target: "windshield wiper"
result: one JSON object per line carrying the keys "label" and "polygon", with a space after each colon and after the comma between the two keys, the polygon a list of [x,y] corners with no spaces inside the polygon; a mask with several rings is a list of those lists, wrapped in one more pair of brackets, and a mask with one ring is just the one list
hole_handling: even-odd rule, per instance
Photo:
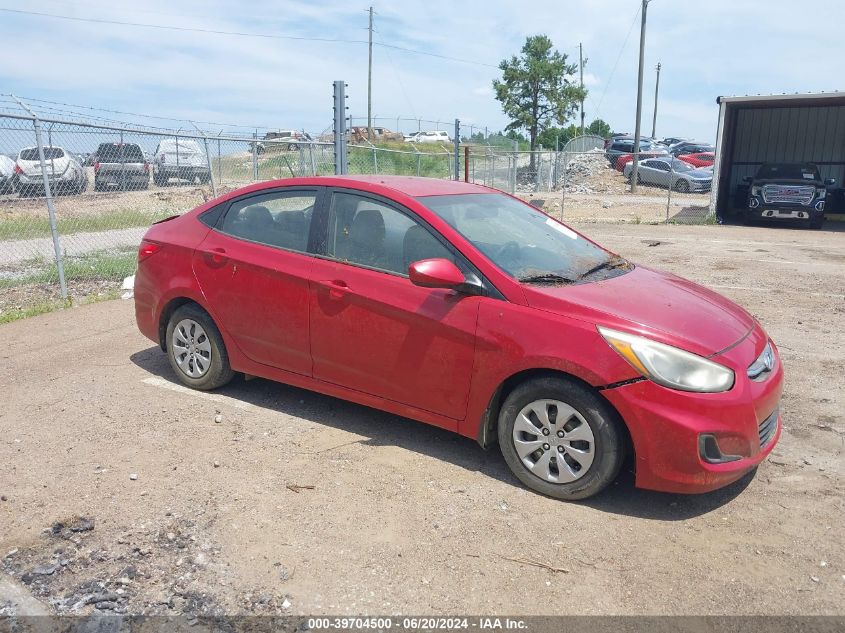
{"label": "windshield wiper", "polygon": [[552,284],[560,285],[565,284],[576,283],[577,280],[553,273],[540,273],[542,274],[531,275],[518,278],[518,281],[523,283]]}

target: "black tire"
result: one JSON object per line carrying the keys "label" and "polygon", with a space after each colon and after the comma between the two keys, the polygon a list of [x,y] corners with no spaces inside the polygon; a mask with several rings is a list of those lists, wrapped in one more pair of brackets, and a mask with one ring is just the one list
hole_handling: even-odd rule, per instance
{"label": "black tire", "polygon": [[689,193],[690,189],[689,183],[685,180],[679,179],[675,184],[675,190],[680,193]]}
{"label": "black tire", "polygon": [[165,186],[169,180],[162,174],[158,173],[154,173],[153,178],[155,186],[161,187]]}
{"label": "black tire", "polygon": [[809,228],[811,229],[818,230],[822,228],[824,221],[824,214],[818,214],[817,216],[812,216],[809,222]]}
{"label": "black tire", "polygon": [[[597,494],[607,487],[617,477],[625,456],[625,442],[618,414],[590,388],[574,380],[552,376],[530,380],[516,387],[507,397],[500,411],[498,422],[498,434],[499,444],[505,460],[513,473],[526,486],[542,494],[561,500],[582,500]],[[541,478],[530,471],[520,458],[514,445],[513,432],[517,416],[524,407],[535,401],[544,399],[557,400],[569,405],[584,419],[592,432],[594,441],[594,457],[586,472],[570,483],[554,483]]]}
{"label": "black tire", "polygon": [[[200,390],[210,390],[218,388],[230,382],[234,374],[229,363],[228,355],[221,335],[213,320],[202,308],[195,304],[187,304],[176,309],[169,319],[166,331],[166,346],[168,359],[174,371],[181,382],[189,387]],[[189,375],[179,367],[174,354],[174,332],[178,324],[185,319],[189,319],[199,324],[205,332],[211,348],[210,366],[202,376],[194,378]]]}

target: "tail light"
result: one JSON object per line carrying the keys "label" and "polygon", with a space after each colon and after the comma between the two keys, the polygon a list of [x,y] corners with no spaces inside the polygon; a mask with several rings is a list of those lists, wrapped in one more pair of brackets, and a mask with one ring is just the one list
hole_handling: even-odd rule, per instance
{"label": "tail light", "polygon": [[94,163],[94,170],[95,174],[99,172],[100,170],[100,164],[98,161]]}
{"label": "tail light", "polygon": [[22,168],[21,167],[18,163],[15,164],[14,173],[17,174],[21,175],[24,173]]}
{"label": "tail light", "polygon": [[142,240],[141,244],[139,248],[138,257],[138,261],[139,263],[145,260],[156,253],[161,249],[161,245],[157,243],[146,240]]}
{"label": "tail light", "polygon": [[146,160],[144,163],[144,171],[145,173],[149,173],[149,164]]}

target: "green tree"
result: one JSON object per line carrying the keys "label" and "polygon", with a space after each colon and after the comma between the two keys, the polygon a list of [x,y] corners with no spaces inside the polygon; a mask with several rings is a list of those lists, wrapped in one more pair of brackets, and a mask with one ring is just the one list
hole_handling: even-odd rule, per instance
{"label": "green tree", "polygon": [[603,138],[608,138],[612,132],[610,125],[601,119],[595,119],[588,127],[585,132],[597,135]]}
{"label": "green tree", "polygon": [[[577,71],[577,64],[567,64],[567,55],[554,50],[550,38],[544,35],[535,35],[527,38],[519,57],[514,56],[499,63],[499,68],[502,72],[502,79],[493,81],[496,99],[500,101],[504,112],[511,120],[506,130],[527,130],[531,150],[536,149],[538,136],[543,130],[553,124],[563,125],[575,112],[587,92],[569,80]],[[535,156],[531,155],[531,171],[535,169]]]}

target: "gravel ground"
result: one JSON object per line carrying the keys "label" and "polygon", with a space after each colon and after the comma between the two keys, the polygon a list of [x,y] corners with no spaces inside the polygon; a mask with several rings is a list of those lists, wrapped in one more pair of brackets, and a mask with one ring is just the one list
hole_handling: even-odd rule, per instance
{"label": "gravel ground", "polygon": [[[109,612],[187,614],[251,613],[735,614],[842,614],[845,595],[843,448],[845,444],[845,349],[837,336],[845,327],[845,246],[841,232],[736,227],[590,224],[580,226],[591,237],[633,260],[677,272],[722,292],[752,310],[779,344],[788,375],[783,405],[785,428],[780,444],[755,474],[722,491],[700,496],[676,496],[635,490],[629,472],[599,498],[575,505],[556,501],[525,490],[510,474],[497,450],[483,452],[474,442],[419,423],[264,380],[242,381],[209,395],[178,387],[163,354],[135,330],[131,301],[112,301],[78,307],[0,326],[0,380],[6,386],[0,422],[0,568],[17,587],[26,589],[49,609],[63,613]],[[0,613],[13,608],[9,595],[0,595]],[[512,559],[534,560],[548,569]]]}

